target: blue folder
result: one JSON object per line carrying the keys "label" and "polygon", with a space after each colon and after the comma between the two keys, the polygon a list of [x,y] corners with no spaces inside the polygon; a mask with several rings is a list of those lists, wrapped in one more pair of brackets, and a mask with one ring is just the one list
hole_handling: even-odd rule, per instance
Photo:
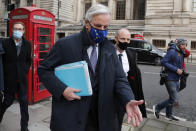
{"label": "blue folder", "polygon": [[89,75],[87,63],[84,61],[78,61],[80,62],[76,62],[59,66],[55,68],[55,74],[57,78],[63,82],[63,83],[72,88],[79,89],[80,89],[80,92],[78,93],[76,93],[76,95],[81,96],[88,96],[92,95],[92,89]]}

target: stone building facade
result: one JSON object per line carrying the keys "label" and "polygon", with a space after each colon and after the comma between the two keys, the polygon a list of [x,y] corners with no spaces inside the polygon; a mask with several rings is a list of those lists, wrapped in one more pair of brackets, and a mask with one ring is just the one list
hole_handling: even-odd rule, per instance
{"label": "stone building facade", "polygon": [[[112,18],[111,25],[109,28],[109,33],[108,37],[113,37],[115,32],[120,28],[125,27],[131,31],[132,35],[137,34],[143,35],[145,39],[152,43],[156,46],[162,49],[166,49],[169,41],[177,38],[182,37],[189,41],[188,48],[193,54],[196,53],[196,0],[12,0],[12,4],[17,2],[17,7],[20,7],[32,4],[32,3],[37,5],[37,7],[43,8],[51,12],[55,15],[56,19],[56,39],[72,34],[81,30],[83,26],[83,22],[85,13],[90,6],[99,3],[103,4],[107,6],[111,9],[112,13]],[[6,32],[5,31],[6,23],[4,19],[6,12],[5,0],[0,0],[0,10],[1,8],[0,17],[0,34],[5,36]]]}

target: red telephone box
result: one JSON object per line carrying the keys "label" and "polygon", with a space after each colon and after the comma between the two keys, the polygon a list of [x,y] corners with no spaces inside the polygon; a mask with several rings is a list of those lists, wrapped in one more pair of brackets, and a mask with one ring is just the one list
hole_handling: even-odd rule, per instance
{"label": "red telephone box", "polygon": [[37,68],[39,64],[44,58],[48,53],[51,48],[54,44],[54,40],[55,22],[55,16],[51,13],[50,12],[40,8],[34,7],[25,7],[21,8],[18,8],[14,10],[10,13],[10,34],[12,34],[12,27],[14,22],[18,22],[19,21],[24,23],[25,27],[25,32],[24,37],[31,42],[32,54],[33,61],[30,70],[28,74],[28,100],[31,104],[32,103],[39,101],[50,96],[50,94],[44,86],[39,80],[37,73]]}

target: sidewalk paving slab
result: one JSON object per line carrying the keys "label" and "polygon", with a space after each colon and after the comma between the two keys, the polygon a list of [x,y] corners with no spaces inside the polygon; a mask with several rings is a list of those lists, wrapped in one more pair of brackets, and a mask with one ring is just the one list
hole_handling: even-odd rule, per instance
{"label": "sidewalk paving slab", "polygon": [[[160,119],[156,119],[153,115],[154,114],[148,114],[148,118],[144,118],[139,127],[134,128],[129,124],[126,123],[127,119],[127,115],[126,114],[123,121],[122,130],[120,131],[196,131],[196,124],[192,122],[185,121],[169,121],[164,119],[164,116],[161,116]],[[50,124],[51,106],[51,98],[42,101],[35,104],[29,105],[29,117],[30,115],[29,124],[29,130],[32,131],[50,131],[50,127],[49,129]],[[0,131],[20,131],[20,110],[19,105],[16,101],[6,112],[4,116],[4,118],[1,124],[0,125]]]}

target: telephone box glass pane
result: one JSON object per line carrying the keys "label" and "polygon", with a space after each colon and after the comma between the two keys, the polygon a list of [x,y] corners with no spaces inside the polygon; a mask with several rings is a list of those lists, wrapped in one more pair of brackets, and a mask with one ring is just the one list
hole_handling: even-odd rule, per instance
{"label": "telephone box glass pane", "polygon": [[40,43],[48,43],[49,41],[49,36],[40,36]]}
{"label": "telephone box glass pane", "polygon": [[50,33],[50,29],[48,28],[40,28],[40,35],[49,35]]}
{"label": "telephone box glass pane", "polygon": [[44,83],[39,83],[39,90],[36,91],[46,90],[44,89],[46,89],[44,85],[42,84]]}
{"label": "telephone box glass pane", "polygon": [[49,49],[49,44],[39,44],[39,51],[48,51]]}

